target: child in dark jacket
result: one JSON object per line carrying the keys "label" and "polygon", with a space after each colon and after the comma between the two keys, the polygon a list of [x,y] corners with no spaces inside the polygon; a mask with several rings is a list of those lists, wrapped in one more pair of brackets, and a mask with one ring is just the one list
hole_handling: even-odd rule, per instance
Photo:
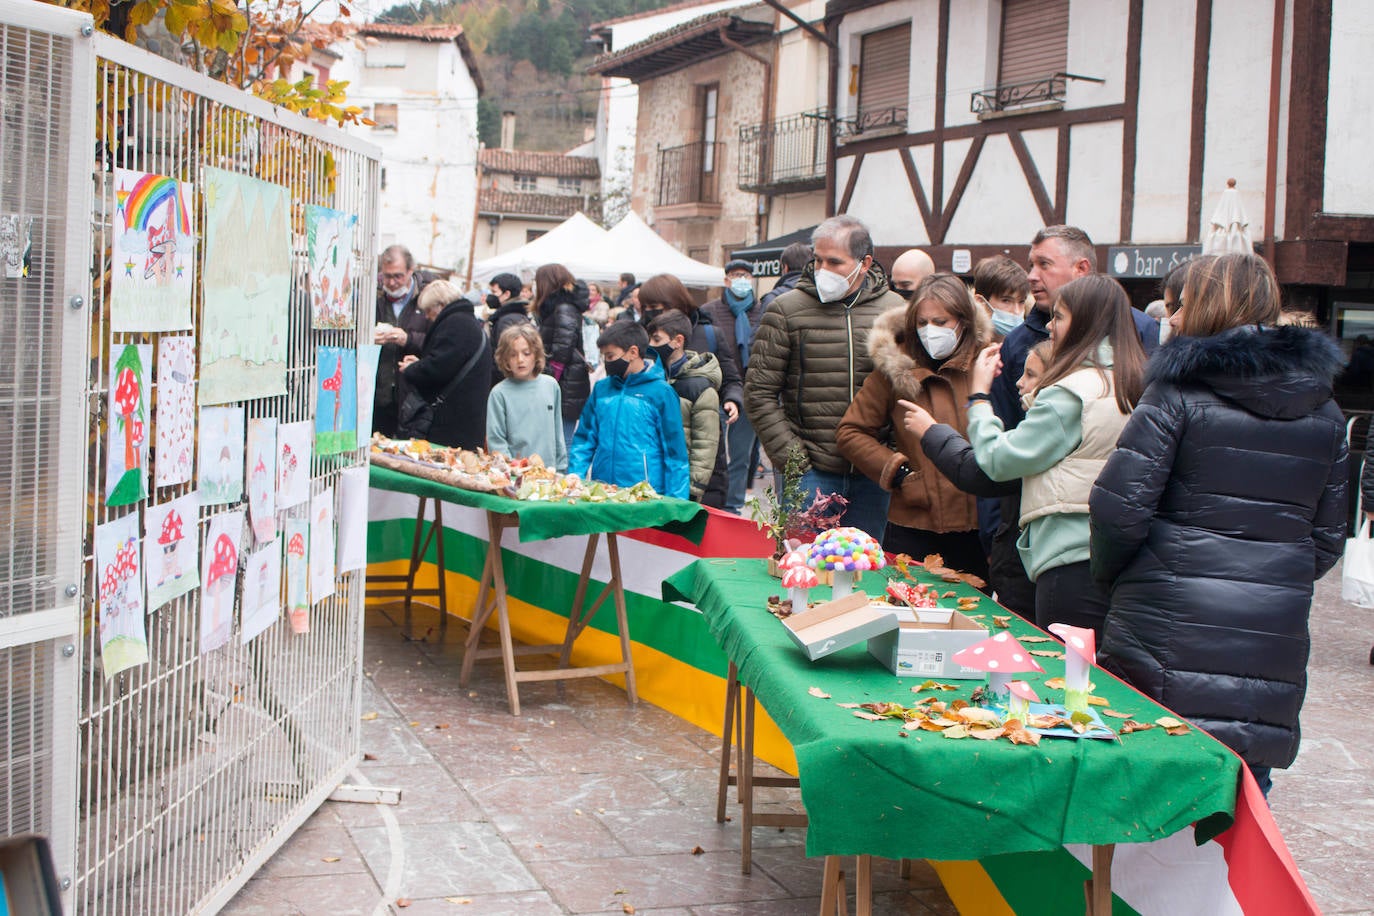
{"label": "child in dark jacket", "polygon": [[597,339],[607,376],[594,387],[583,410],[569,453],[569,472],[582,477],[626,487],[645,480],[660,494],[685,499],[690,495],[689,466],[678,396],[667,383],[658,363],[645,360],[649,337],[640,323],[614,321]]}
{"label": "child in dark jacket", "polygon": [[670,383],[680,398],[683,426],[689,458],[692,500],[719,508],[724,505],[724,493],[710,489],[711,478],[724,454],[720,450],[720,405],[719,390],[722,380],[721,368],[713,353],[699,353],[685,348],[693,329],[690,319],[679,311],[670,309],[657,316],[649,325],[649,344]]}

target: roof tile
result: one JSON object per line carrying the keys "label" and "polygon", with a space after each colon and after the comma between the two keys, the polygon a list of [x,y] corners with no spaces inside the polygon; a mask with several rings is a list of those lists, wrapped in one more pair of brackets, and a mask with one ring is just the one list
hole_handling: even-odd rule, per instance
{"label": "roof tile", "polygon": [[569,156],[561,153],[503,149],[483,149],[479,155],[483,171],[512,174],[529,174],[538,176],[595,179],[600,177],[598,160],[592,157]]}

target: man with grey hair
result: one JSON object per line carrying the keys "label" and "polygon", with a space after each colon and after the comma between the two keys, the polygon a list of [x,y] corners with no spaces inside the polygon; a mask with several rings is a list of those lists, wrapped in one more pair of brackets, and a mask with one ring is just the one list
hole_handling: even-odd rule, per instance
{"label": "man with grey hair", "polygon": [[393,245],[386,248],[379,257],[379,273],[375,315],[374,342],[382,347],[378,364],[373,420],[373,430],[387,436],[396,435],[398,408],[404,397],[404,382],[398,372],[398,364],[407,356],[420,356],[429,322],[418,306],[420,293],[433,278],[422,272],[416,272],[412,253],[405,246]]}
{"label": "man with grey hair", "polygon": [[885,530],[889,494],[838,454],[834,440],[839,422],[873,366],[867,347],[868,332],[880,313],[905,304],[889,287],[886,275],[873,259],[871,235],[861,221],[846,214],[825,219],[813,232],[814,257],[793,289],[774,299],[765,310],[752,348],[745,379],[745,411],[775,471],[783,469],[793,451],[799,451],[808,466],[800,484],[806,494],[836,493],[850,500],[841,524],[860,528],[880,540]]}

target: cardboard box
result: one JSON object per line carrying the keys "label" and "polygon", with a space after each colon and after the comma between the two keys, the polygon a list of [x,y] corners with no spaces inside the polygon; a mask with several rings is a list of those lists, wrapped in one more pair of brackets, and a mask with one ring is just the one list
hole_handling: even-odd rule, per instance
{"label": "cardboard box", "polygon": [[898,627],[869,639],[868,646],[870,653],[898,676],[926,679],[979,679],[985,677],[985,672],[950,662],[950,656],[988,637],[989,630],[957,611],[948,611],[948,618],[940,622],[946,613],[945,609],[919,609],[918,613],[923,619],[911,619],[913,615],[908,612],[905,620],[899,620]]}
{"label": "cardboard box", "polygon": [[897,629],[898,621],[893,609],[885,605],[872,605],[869,598],[864,592],[855,592],[845,598],[829,601],[786,618],[783,622],[790,636],[811,660],[815,660],[883,633]]}

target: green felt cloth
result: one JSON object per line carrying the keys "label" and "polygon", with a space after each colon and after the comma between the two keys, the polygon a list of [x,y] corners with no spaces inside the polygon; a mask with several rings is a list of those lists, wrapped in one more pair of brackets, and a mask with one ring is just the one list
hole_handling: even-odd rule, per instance
{"label": "green felt cloth", "polygon": [[451,503],[504,514],[516,514],[519,519],[519,540],[524,543],[563,536],[626,531],[644,528],[659,528],[700,544],[709,514],[699,504],[667,497],[635,503],[526,501],[445,485],[375,465],[370,468],[370,485],[375,488],[440,499]]}
{"label": "green felt cloth", "polygon": [[[865,722],[837,703],[891,701],[910,706],[930,693],[912,694],[920,679],[896,677],[860,644],[810,663],[765,606],[766,596],[785,594],[759,560],[702,559],[664,582],[665,599],[692,602],[704,615],[713,634],[796,752],[804,804],[809,818],[807,855],[875,854],[882,857],[972,860],[1003,853],[1054,850],[1066,843],[1105,844],[1156,840],[1209,817],[1207,836],[1227,827],[1234,807],[1240,761],[1224,746],[1198,729],[1173,737],[1158,728],[1125,736],[1118,741],[1043,737],[1038,747],[1011,744],[1008,740],[948,739],[935,732],[914,730],[903,739],[900,721]],[[1103,671],[1094,669],[1095,693],[1140,722],[1151,722],[1168,712]],[[1062,692],[1042,686],[1045,679],[1063,674],[1062,659],[1037,658],[1047,672],[1024,677],[1046,703],[1062,700]],[[941,700],[965,699],[985,680],[959,680],[959,692],[939,692]],[[885,585],[882,574],[867,573],[858,587],[877,596]],[[986,597],[975,611],[990,628],[993,613],[1008,614]],[[1013,615],[1012,635],[1044,635]],[[941,590],[976,595],[968,586],[941,584]],[[812,589],[811,601],[828,599],[829,588]],[[812,685],[832,695],[831,700],[810,696]],[[1115,731],[1122,720],[1103,718]],[[1043,643],[1026,648],[1057,648],[1059,644]]]}

